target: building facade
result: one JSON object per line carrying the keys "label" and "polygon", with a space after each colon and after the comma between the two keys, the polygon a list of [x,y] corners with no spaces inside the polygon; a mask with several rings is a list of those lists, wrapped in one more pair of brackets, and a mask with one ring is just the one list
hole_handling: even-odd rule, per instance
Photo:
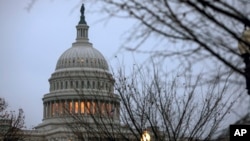
{"label": "building facade", "polygon": [[66,50],[58,59],[55,70],[49,79],[50,86],[49,93],[45,94],[43,98],[43,122],[34,128],[36,129],[30,131],[26,131],[26,140],[47,141],[62,141],[85,140],[109,140],[115,136],[106,135],[105,131],[110,129],[119,128],[120,124],[119,118],[120,100],[119,96],[114,93],[114,79],[111,73],[110,74],[108,63],[100,52],[93,47],[92,43],[89,42],[88,35],[88,26],[85,20],[84,10],[85,9],[83,4],[80,11],[81,13],[80,21],[76,27],[77,33],[76,40],[69,49]]}

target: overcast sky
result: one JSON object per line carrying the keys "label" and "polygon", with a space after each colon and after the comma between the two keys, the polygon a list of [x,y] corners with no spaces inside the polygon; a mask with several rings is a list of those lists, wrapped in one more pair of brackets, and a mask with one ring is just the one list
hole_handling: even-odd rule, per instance
{"label": "overcast sky", "polygon": [[[42,100],[43,95],[49,92],[49,85],[48,80],[55,69],[57,61],[60,56],[66,49],[70,48],[76,37],[76,31],[75,27],[79,21],[80,15],[80,9],[79,0],[37,0],[36,2],[29,11],[27,10],[30,0],[0,0],[0,71],[0,96],[5,98],[9,105],[9,110],[18,110],[18,108],[23,108],[26,118],[26,124],[29,129],[35,126],[42,122],[43,105]],[[114,69],[116,62],[116,56],[125,60],[127,65],[135,60],[138,62],[143,61],[143,56],[137,54],[133,56],[132,54],[123,51],[118,52],[119,48],[124,44],[124,34],[133,24],[132,20],[124,19],[119,19],[111,20],[107,23],[103,21],[99,21],[105,17],[100,13],[93,13],[98,6],[93,4],[91,6],[87,3],[85,6],[85,15],[87,23],[90,27],[89,32],[89,38],[94,47],[100,51],[109,63]],[[145,46],[150,46],[150,43]]]}
{"label": "overcast sky", "polygon": [[[49,0],[38,0],[28,12],[27,9],[30,0],[1,0],[0,3],[0,58],[0,96],[5,98],[9,105],[9,109],[16,110],[19,108],[23,108],[25,113],[27,127],[30,128],[42,122],[42,116],[43,110],[42,99],[43,95],[49,92],[49,85],[48,80],[55,69],[56,63],[61,54],[67,49],[68,49],[75,40],[76,36],[76,32],[75,27],[79,20],[80,14],[79,10],[80,8],[79,1],[67,0],[57,0],[53,1]],[[103,22],[97,22],[104,16],[96,13],[89,12],[88,5],[85,5],[85,15],[88,25],[90,26],[89,35],[90,42],[92,42],[95,48],[99,50],[105,57],[110,64],[115,58],[116,53],[123,42],[123,34],[128,28],[131,22],[115,20],[109,21],[107,25]],[[124,53],[119,55],[124,57]]]}

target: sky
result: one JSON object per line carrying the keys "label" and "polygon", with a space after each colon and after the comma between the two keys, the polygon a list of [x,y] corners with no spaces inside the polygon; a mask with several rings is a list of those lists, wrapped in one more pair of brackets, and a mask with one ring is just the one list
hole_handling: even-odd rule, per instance
{"label": "sky", "polygon": [[[8,109],[17,111],[21,107],[25,113],[25,120],[27,128],[31,128],[42,122],[43,105],[42,100],[43,95],[49,92],[49,85],[48,80],[55,69],[56,63],[61,54],[67,49],[68,49],[75,40],[76,36],[76,31],[75,27],[79,21],[80,15],[80,8],[79,1],[61,0],[38,0],[28,11],[30,0],[0,0],[0,44],[1,48],[0,55],[0,96],[6,99],[9,105]],[[119,52],[119,48],[123,42],[123,35],[132,23],[131,21],[121,21],[118,19],[106,22],[101,20],[104,16],[99,13],[95,13],[88,9],[88,5],[85,5],[85,15],[87,23],[90,27],[89,32],[89,38],[94,47],[100,51],[105,57],[108,62],[112,65],[117,55],[119,55],[123,57],[129,55],[125,53]]]}
{"label": "sky", "polygon": [[[27,128],[31,128],[42,122],[43,105],[42,101],[43,95],[49,93],[49,84],[48,80],[55,69],[57,61],[60,56],[66,49],[70,48],[76,37],[76,26],[80,18],[80,0],[35,0],[36,2],[28,11],[27,9],[31,0],[0,0],[0,72],[0,97],[5,98],[9,105],[8,110],[13,110],[17,111],[21,107],[25,113],[25,120]],[[89,27],[89,38],[94,47],[100,51],[104,55],[111,67],[116,67],[117,57],[125,61],[128,66],[136,60],[137,64],[145,60],[145,56],[138,54],[133,54],[119,49],[124,44],[125,38],[124,34],[133,26],[134,21],[121,19],[104,20],[102,19],[106,16],[101,13],[96,13],[94,8],[98,8],[98,5],[90,5],[86,2],[85,9],[85,17]],[[146,47],[152,45],[150,43],[145,45]]]}

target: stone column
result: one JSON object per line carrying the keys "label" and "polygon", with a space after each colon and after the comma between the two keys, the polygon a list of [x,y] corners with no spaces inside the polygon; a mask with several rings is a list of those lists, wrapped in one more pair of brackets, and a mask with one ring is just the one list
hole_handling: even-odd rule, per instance
{"label": "stone column", "polygon": [[73,99],[71,100],[72,104],[71,110],[72,112],[70,113],[74,114],[75,113],[74,109],[75,111],[75,104]]}
{"label": "stone column", "polygon": [[51,115],[51,101],[49,101],[48,104],[48,116],[50,119]]}

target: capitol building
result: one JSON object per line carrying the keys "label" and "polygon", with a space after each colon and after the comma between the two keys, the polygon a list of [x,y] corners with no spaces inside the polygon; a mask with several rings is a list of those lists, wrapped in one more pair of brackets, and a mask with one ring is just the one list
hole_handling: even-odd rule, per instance
{"label": "capitol building", "polygon": [[111,73],[110,74],[108,63],[100,52],[93,47],[92,43],[89,42],[88,35],[88,29],[89,27],[86,22],[84,13],[85,9],[83,4],[80,11],[81,13],[80,20],[76,28],[76,40],[69,49],[66,50],[58,59],[55,70],[49,79],[50,88],[48,93],[43,95],[43,118],[42,123],[38,125],[32,130],[25,131],[25,140],[30,141],[36,140],[37,141],[62,141],[85,140],[105,140],[123,139],[118,132],[127,132],[123,128],[121,131],[120,118],[119,120],[120,99],[118,95],[114,94],[114,85],[115,81]]}

